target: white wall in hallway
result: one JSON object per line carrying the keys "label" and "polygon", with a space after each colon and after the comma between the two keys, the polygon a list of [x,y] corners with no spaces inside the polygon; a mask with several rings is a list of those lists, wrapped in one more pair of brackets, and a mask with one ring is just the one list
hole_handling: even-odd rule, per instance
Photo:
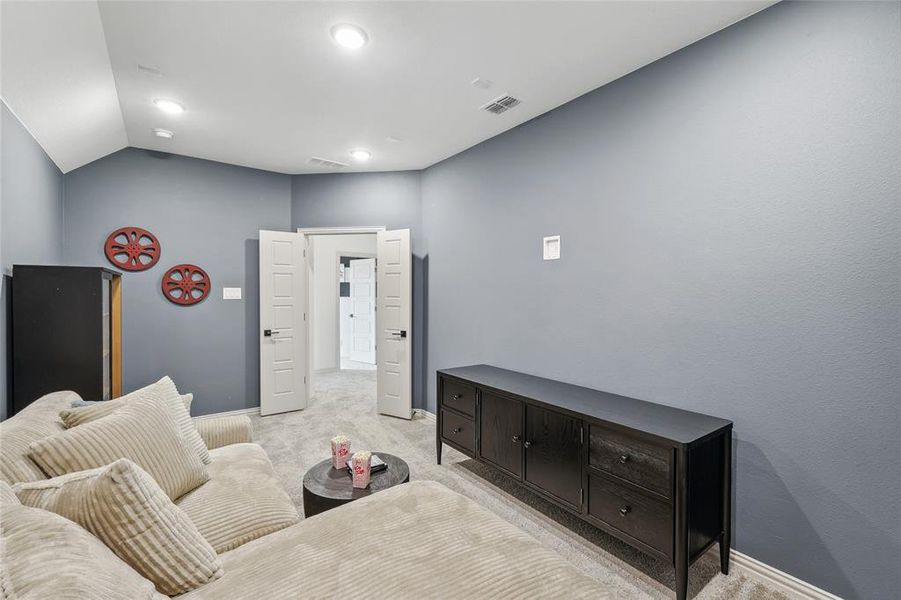
{"label": "white wall in hallway", "polygon": [[339,329],[339,274],[339,256],[374,257],[376,252],[376,234],[311,235],[312,289],[311,302],[313,371],[335,370],[340,368]]}

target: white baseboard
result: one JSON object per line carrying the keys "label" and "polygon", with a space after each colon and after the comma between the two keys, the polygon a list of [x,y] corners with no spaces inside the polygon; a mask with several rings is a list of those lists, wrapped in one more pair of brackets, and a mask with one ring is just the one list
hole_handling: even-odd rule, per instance
{"label": "white baseboard", "polygon": [[424,409],[417,408],[413,410],[414,416],[417,415],[421,416],[424,419],[432,422],[436,422],[436,415]]}
{"label": "white baseboard", "polygon": [[[730,572],[738,571],[751,578],[763,581],[770,587],[778,590],[793,598],[816,600],[841,600],[841,598],[826,591],[745,554],[732,549],[730,553]],[[719,552],[718,547],[714,546],[711,552],[719,562]]]}
{"label": "white baseboard", "polygon": [[241,415],[258,415],[260,411],[260,407],[254,407],[250,408],[208,414],[192,417],[195,419],[199,419],[203,420],[207,419]]}

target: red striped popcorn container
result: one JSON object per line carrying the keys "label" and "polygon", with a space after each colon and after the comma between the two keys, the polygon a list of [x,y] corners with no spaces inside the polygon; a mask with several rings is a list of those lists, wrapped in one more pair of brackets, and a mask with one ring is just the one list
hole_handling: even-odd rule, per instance
{"label": "red striped popcorn container", "polygon": [[341,435],[337,435],[331,439],[332,463],[334,469],[345,469],[350,455],[351,440],[345,436]]}
{"label": "red striped popcorn container", "polygon": [[353,487],[362,489],[367,487],[370,483],[371,467],[371,452],[367,451],[358,451],[353,454],[351,461],[353,476]]}

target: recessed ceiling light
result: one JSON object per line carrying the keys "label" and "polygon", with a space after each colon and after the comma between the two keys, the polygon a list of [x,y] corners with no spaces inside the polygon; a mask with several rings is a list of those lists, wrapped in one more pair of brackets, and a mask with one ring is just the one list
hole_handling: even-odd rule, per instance
{"label": "recessed ceiling light", "polygon": [[368,40],[368,36],[364,30],[357,26],[349,24],[340,24],[333,27],[330,32],[334,40],[340,45],[346,48],[352,49],[356,49],[360,48],[366,44]]}
{"label": "recessed ceiling light", "polygon": [[363,162],[367,161],[371,158],[371,154],[369,151],[362,149],[355,149],[350,152],[351,156],[357,161]]}
{"label": "recessed ceiling light", "polygon": [[166,99],[158,99],[153,99],[153,103],[162,111],[172,114],[178,114],[185,111],[185,107],[177,101]]}
{"label": "recessed ceiling light", "polygon": [[174,133],[169,130],[158,128],[154,128],[152,131],[155,136],[161,138],[166,139],[170,139],[174,138]]}

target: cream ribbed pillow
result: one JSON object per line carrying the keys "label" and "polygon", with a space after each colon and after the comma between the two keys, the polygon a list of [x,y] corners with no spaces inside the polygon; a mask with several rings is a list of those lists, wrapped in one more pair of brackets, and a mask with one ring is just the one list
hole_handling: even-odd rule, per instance
{"label": "cream ribbed pillow", "polygon": [[54,513],[20,504],[6,483],[0,481],[0,546],[2,553],[0,564],[0,597],[14,599],[45,599],[140,600],[167,600],[154,589],[154,584],[143,577],[119,558],[96,537],[77,524]]}
{"label": "cream ribbed pillow", "polygon": [[168,497],[148,473],[127,459],[121,459],[107,466],[87,471],[82,471],[43,481],[18,484],[12,488],[23,504],[53,512],[79,524],[97,537],[121,559],[143,576],[153,582],[159,592],[172,596],[189,591],[221,576],[222,570],[218,556],[193,523]]}
{"label": "cream ribbed pillow", "polygon": [[132,460],[149,473],[172,500],[176,499],[210,479],[206,467],[181,436],[169,409],[152,395],[146,399],[132,401],[110,415],[34,442],[30,446],[29,456],[50,477],[104,466],[122,458]]}
{"label": "cream ribbed pillow", "polygon": [[72,428],[108,416],[129,403],[149,397],[156,397],[161,399],[172,412],[181,433],[190,446],[205,464],[210,464],[211,460],[208,450],[201,437],[194,426],[190,416],[190,404],[193,399],[193,395],[188,399],[180,395],[173,381],[167,375],[155,383],[110,401],[100,402],[86,406],[66,409],[58,414],[67,428]]}

